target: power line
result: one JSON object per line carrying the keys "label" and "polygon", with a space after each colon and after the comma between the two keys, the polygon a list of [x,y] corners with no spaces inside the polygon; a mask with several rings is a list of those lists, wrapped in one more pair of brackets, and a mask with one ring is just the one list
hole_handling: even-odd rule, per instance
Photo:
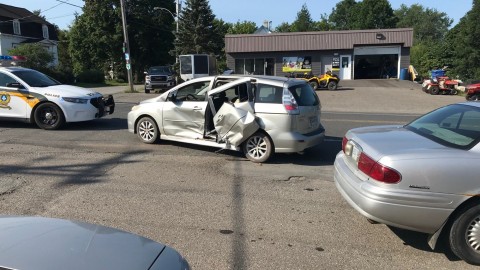
{"label": "power line", "polygon": [[[15,20],[20,20],[35,16],[38,16],[35,14],[33,14],[31,15],[19,18],[3,21],[0,21],[0,23],[9,22],[13,22]],[[39,15],[58,6],[64,4],[62,3],[55,5],[43,11],[40,10]]]}
{"label": "power line", "polygon": [[51,20],[54,19],[68,17],[76,15],[74,14],[69,14],[67,15],[68,14],[65,15],[54,17],[47,18],[47,20]]}
{"label": "power line", "polygon": [[58,2],[62,3],[76,7],[80,8],[84,8],[83,7],[76,5],[65,1],[59,0],[55,0]]}

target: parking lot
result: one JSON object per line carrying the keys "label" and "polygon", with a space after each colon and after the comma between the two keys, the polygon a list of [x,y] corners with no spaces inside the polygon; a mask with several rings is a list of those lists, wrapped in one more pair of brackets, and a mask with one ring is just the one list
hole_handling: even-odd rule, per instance
{"label": "parking lot", "polygon": [[[426,235],[388,227],[380,224],[372,225],[345,202],[337,191],[333,182],[333,160],[340,149],[342,135],[352,127],[382,124],[402,124],[440,106],[466,100],[460,96],[432,96],[422,92],[419,85],[410,82],[390,80],[342,82],[337,91],[317,91],[322,103],[322,122],[326,128],[327,139],[323,144],[302,154],[279,155],[267,164],[254,164],[238,153],[165,141],[155,145],[142,144],[137,137],[127,131],[126,116],[131,106],[155,94],[123,93],[121,88],[114,95],[117,105],[115,114],[106,118],[84,123],[70,124],[60,131],[45,131],[27,123],[0,122],[0,213],[11,215],[34,215],[79,220],[113,227],[135,233],[172,246],[184,255],[194,269],[468,269],[473,267],[456,258],[443,244],[434,252],[427,246]],[[106,93],[112,89],[100,89]]]}

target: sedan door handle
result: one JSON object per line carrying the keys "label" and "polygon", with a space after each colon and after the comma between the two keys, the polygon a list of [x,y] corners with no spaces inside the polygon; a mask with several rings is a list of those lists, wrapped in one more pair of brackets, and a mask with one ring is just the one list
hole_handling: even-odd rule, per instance
{"label": "sedan door handle", "polygon": [[192,108],[194,109],[192,110],[202,110],[202,108],[198,106],[196,106]]}

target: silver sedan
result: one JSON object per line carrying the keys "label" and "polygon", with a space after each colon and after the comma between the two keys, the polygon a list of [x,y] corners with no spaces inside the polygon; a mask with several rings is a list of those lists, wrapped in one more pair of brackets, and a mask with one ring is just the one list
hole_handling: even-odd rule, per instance
{"label": "silver sedan", "polygon": [[381,126],[352,129],[346,133],[342,143],[342,151],[336,156],[334,177],[337,188],[350,205],[370,220],[392,226],[429,234],[429,244],[433,249],[441,232],[448,236],[450,247],[457,256],[471,264],[480,264],[480,178],[476,169],[480,160],[480,102],[468,102],[445,106],[423,116],[404,126]]}

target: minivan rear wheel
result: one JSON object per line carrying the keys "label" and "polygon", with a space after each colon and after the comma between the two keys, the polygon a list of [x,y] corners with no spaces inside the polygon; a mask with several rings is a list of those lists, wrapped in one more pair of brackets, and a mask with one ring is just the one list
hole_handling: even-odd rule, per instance
{"label": "minivan rear wheel", "polygon": [[257,163],[262,163],[267,161],[271,156],[273,152],[273,144],[271,140],[265,133],[261,132],[257,132],[249,137],[243,144],[243,150],[247,158],[251,161]]}

